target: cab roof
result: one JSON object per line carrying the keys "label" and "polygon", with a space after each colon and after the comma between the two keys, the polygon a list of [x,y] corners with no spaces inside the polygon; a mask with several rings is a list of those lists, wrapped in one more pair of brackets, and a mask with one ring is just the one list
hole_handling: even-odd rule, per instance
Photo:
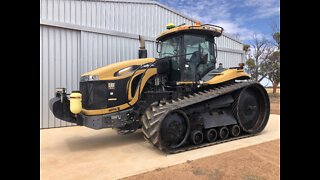
{"label": "cab roof", "polygon": [[195,25],[183,25],[172,28],[163,32],[158,36],[156,40],[160,40],[160,41],[172,35],[176,35],[184,33],[196,34],[207,35],[211,35],[217,37],[221,36],[222,32],[223,32],[223,28],[219,26],[208,24],[202,24],[198,23]]}

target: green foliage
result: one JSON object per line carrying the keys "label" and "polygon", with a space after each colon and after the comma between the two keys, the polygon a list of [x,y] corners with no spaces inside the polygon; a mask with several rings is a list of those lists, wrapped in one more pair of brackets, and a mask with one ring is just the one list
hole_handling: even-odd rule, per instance
{"label": "green foliage", "polygon": [[246,53],[247,52],[249,51],[250,45],[246,44],[243,44],[243,49]]}
{"label": "green foliage", "polygon": [[280,51],[275,51],[266,62],[267,70],[267,78],[274,84],[278,85],[280,82]]}
{"label": "green foliage", "polygon": [[253,36],[252,40],[249,45],[245,44],[243,45],[243,49],[245,53],[250,55],[250,58],[247,59],[245,69],[247,73],[251,75],[252,79],[259,81],[259,82],[265,78],[269,79],[272,83],[274,92],[275,93],[277,87],[280,82],[280,33],[277,29],[272,35],[273,41],[270,41],[263,37],[262,38],[255,35]]}
{"label": "green foliage", "polygon": [[273,34],[273,38],[276,42],[279,50],[280,50],[280,32],[276,32]]}
{"label": "green foliage", "polygon": [[254,35],[251,42],[250,43],[250,53],[250,57],[247,61],[246,71],[250,74],[253,79],[260,82],[266,75],[265,70],[263,70],[263,65],[264,63],[268,58],[274,50],[274,48],[271,44],[267,39],[263,37],[261,38],[255,35]]}
{"label": "green foliage", "polygon": [[255,68],[256,67],[254,59],[250,58],[246,61],[246,63],[249,69],[250,68]]}
{"label": "green foliage", "polygon": [[252,78],[253,77],[255,79],[257,79],[256,73],[256,69],[258,68],[256,64],[254,59],[250,58],[246,60],[246,64],[245,68],[246,72],[250,74]]}

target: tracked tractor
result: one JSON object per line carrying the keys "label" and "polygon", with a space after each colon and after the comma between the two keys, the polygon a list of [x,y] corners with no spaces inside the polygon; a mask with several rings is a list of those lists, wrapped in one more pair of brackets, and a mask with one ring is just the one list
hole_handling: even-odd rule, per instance
{"label": "tracked tractor", "polygon": [[81,75],[79,90],[68,94],[65,88],[57,88],[55,97],[50,100],[50,108],[55,117],[68,122],[94,129],[112,128],[117,130],[120,134],[132,133],[139,129],[143,132],[145,139],[157,148],[168,153],[175,153],[255,135],[261,132],[267,124],[270,112],[269,97],[264,87],[252,80],[248,74],[244,72],[243,63],[236,67],[216,67],[217,57],[217,47],[215,38],[221,36],[224,28],[214,25],[197,23],[193,25],[184,25],[176,26],[169,24],[166,29],[157,39],[157,49],[160,58],[147,58],[147,51],[144,46],[143,36],[140,38],[141,46],[139,52],[139,59],[124,61],[99,68]]}

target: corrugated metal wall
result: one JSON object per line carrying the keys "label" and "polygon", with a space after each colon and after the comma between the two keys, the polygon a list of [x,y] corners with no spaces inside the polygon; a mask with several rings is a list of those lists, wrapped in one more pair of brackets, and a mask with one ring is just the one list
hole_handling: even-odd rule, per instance
{"label": "corrugated metal wall", "polygon": [[243,48],[243,44],[236,40],[228,36],[224,35],[223,35],[218,38],[216,38],[216,43],[218,48],[222,49],[224,50],[218,50],[217,62],[217,66],[220,63],[222,63],[224,67],[232,67],[239,66],[237,65],[241,62],[243,62],[244,55]]}
{"label": "corrugated metal wall", "polygon": [[50,98],[54,97],[55,88],[60,87],[65,87],[69,90],[78,89],[78,85],[80,73],[79,69],[80,69],[79,63],[80,61],[80,32],[72,30],[44,26],[40,26],[40,128],[60,127],[64,126],[68,126],[71,124],[54,118],[48,107],[48,103]]}
{"label": "corrugated metal wall", "polygon": [[[81,71],[80,69],[81,74],[86,72],[112,63],[121,61],[126,60],[138,58],[139,41],[137,39],[133,39],[102,34],[100,34],[89,32],[81,32],[81,64],[80,62]],[[154,57],[158,56],[156,52],[156,44],[151,41],[146,41],[146,48],[148,51],[148,57]]]}
{"label": "corrugated metal wall", "polygon": [[[81,74],[105,65],[124,60],[138,58],[138,49],[139,45],[138,38],[139,34],[146,37],[146,47],[148,51],[148,57],[159,57],[156,52],[155,37],[161,32],[165,30],[165,25],[170,22],[177,24],[191,24],[192,20],[177,13],[156,2],[129,2],[109,0],[95,0],[91,1],[71,0],[40,0],[40,109],[40,128],[47,128],[69,126],[72,124],[61,121],[53,116],[48,107],[48,102],[50,98],[54,97],[54,90],[58,87],[66,87],[69,92],[78,89],[79,78]],[[217,39],[217,45],[224,49],[218,53],[218,63],[222,62],[225,67],[230,66],[235,66],[241,61],[242,55],[240,51],[242,47],[241,43],[237,42],[227,36],[223,36]]]}
{"label": "corrugated metal wall", "polygon": [[216,39],[216,42],[218,47],[231,49],[238,50],[242,50],[243,46],[241,43],[236,41],[225,35],[223,35]]}
{"label": "corrugated metal wall", "polygon": [[234,67],[238,66],[238,64],[242,61],[238,61],[241,60],[242,56],[242,54],[231,52],[222,51],[218,51],[217,65],[216,63],[217,67],[219,63],[222,63],[223,65],[223,67]]}

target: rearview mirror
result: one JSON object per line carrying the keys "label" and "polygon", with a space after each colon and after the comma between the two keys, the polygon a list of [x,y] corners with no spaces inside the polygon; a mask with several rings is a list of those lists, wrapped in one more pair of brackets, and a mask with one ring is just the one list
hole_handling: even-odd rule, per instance
{"label": "rearview mirror", "polygon": [[158,53],[160,53],[161,52],[162,44],[160,41],[157,41],[156,44],[157,47],[156,48]]}

